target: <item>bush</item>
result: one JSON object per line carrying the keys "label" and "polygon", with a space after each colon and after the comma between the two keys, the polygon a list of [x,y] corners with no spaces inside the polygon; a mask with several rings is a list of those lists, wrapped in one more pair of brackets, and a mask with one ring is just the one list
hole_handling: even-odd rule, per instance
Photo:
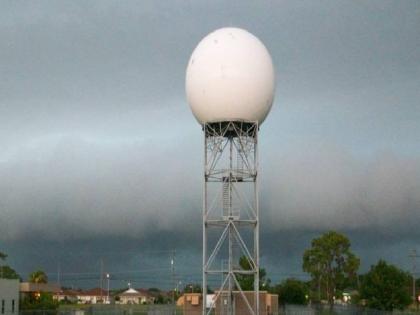
{"label": "bush", "polygon": [[294,304],[303,305],[307,304],[307,300],[308,290],[306,283],[296,279],[291,278],[284,281],[276,287],[275,291],[279,296],[279,303],[284,304]]}
{"label": "bush", "polygon": [[39,294],[32,294],[24,298],[21,303],[20,308],[23,310],[54,310],[58,308],[59,304],[57,301],[53,300],[52,294],[43,292]]}

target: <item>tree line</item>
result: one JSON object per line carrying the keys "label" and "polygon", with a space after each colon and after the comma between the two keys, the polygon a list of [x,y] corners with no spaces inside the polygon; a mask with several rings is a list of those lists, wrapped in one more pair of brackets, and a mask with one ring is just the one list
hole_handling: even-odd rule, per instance
{"label": "tree line", "polygon": [[[313,304],[324,303],[332,306],[344,297],[343,292],[348,300],[345,302],[382,310],[404,309],[413,302],[411,294],[412,276],[407,272],[381,259],[364,274],[359,274],[360,260],[351,250],[350,240],[344,235],[335,231],[329,231],[311,240],[311,246],[304,251],[302,259],[302,270],[310,275],[310,281],[303,281],[293,278],[288,278],[273,286],[264,268],[259,269],[260,290],[264,290],[278,295],[280,304]],[[254,284],[252,275],[236,275],[243,291],[253,290]],[[239,266],[246,271],[251,269],[248,259],[244,256],[239,259]],[[420,279],[418,279],[416,287],[420,287]]]}
{"label": "tree line", "polygon": [[360,260],[351,250],[350,240],[344,235],[335,231],[329,231],[312,240],[310,248],[304,250],[302,261],[302,269],[310,275],[311,281],[302,281],[291,278],[284,281],[269,289],[273,292],[279,294],[279,303],[292,304],[301,304],[326,302],[332,307],[337,299],[342,299],[346,291],[348,302],[381,310],[405,309],[413,302],[411,294],[412,276],[407,272],[381,259],[376,264],[371,266],[369,271],[364,274],[358,274]]}
{"label": "tree line", "polygon": [[[335,231],[329,231],[311,240],[311,246],[304,251],[302,259],[302,270],[310,275],[310,281],[303,281],[289,277],[278,284],[272,285],[264,268],[260,268],[259,272],[260,278],[260,290],[265,290],[279,295],[279,302],[283,304],[292,304],[325,303],[332,307],[338,299],[342,299],[345,291],[349,302],[381,310],[404,309],[413,302],[411,295],[413,277],[407,272],[383,260],[379,260],[366,274],[359,274],[360,260],[351,250],[350,240],[344,235]],[[14,269],[7,265],[0,264],[0,278],[17,279],[22,280]],[[253,290],[253,276],[247,275],[237,275],[238,281],[243,290]],[[29,275],[29,281],[35,283],[47,283],[48,277],[43,271],[37,270]],[[24,301],[26,307],[30,308],[32,304],[42,303],[46,306],[53,303],[52,298],[46,296],[41,299]],[[245,257],[241,257],[239,263],[240,267],[245,270],[251,269],[249,262]],[[201,285],[188,284],[184,291],[201,292]],[[0,251],[0,261],[5,261],[8,256]],[[416,280],[418,288],[420,285],[420,279]]]}

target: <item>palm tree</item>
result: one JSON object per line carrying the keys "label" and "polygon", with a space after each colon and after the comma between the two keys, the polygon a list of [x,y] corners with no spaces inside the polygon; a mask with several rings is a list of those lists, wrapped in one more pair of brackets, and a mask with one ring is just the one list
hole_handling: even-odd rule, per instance
{"label": "palm tree", "polygon": [[48,278],[45,272],[41,270],[39,270],[32,272],[29,276],[29,282],[34,283],[46,283],[48,282]]}

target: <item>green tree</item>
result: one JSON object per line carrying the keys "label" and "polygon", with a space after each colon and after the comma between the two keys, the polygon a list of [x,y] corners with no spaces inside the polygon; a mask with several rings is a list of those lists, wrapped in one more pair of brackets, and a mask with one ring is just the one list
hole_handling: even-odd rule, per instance
{"label": "green tree", "polygon": [[160,289],[153,287],[151,288],[149,288],[148,291],[150,292],[159,293],[160,291]]}
{"label": "green tree", "polygon": [[411,299],[408,288],[410,282],[411,276],[407,273],[393,265],[387,264],[384,260],[380,260],[377,264],[371,267],[370,271],[363,277],[363,281],[361,285],[361,290],[360,294],[362,298],[367,300],[367,306],[377,309],[384,310],[403,309],[411,303]]}
{"label": "green tree", "polygon": [[307,304],[307,296],[309,292],[307,284],[305,282],[292,278],[290,278],[275,286],[274,291],[279,297],[279,303],[284,304],[294,304],[303,305]]}
{"label": "green tree", "polygon": [[[237,274],[236,276],[240,286],[241,286],[242,290],[246,291],[250,291],[254,290],[254,276],[252,275],[247,275]],[[264,268],[260,268],[259,271],[259,289],[262,290],[268,290],[270,286],[271,280],[267,278],[266,277],[266,272]],[[251,265],[246,256],[241,256],[239,262],[240,267],[244,270],[252,270]]]}
{"label": "green tree", "polygon": [[[418,299],[418,297],[420,294],[420,278],[417,278],[415,281],[416,295],[416,299]],[[411,285],[411,291],[412,289],[412,283]]]}
{"label": "green tree", "polygon": [[156,298],[154,302],[156,304],[165,304],[166,301],[165,300],[162,294],[159,293]]}
{"label": "green tree", "polygon": [[342,234],[333,231],[329,231],[318,238],[313,239],[311,243],[311,248],[305,250],[303,257],[303,270],[311,275],[313,285],[319,287],[331,306],[333,305],[334,297],[338,290],[342,290],[349,280],[355,278],[361,261],[350,250],[351,245],[349,239]]}
{"label": "green tree", "polygon": [[46,283],[48,282],[48,278],[45,272],[41,270],[39,270],[32,272],[29,276],[29,282],[34,283]]}
{"label": "green tree", "polygon": [[[16,272],[16,271],[9,266],[7,265],[0,265],[0,278],[11,279],[20,279],[20,277]],[[6,253],[0,252],[0,260],[1,260],[5,261],[7,257]]]}
{"label": "green tree", "polygon": [[[2,252],[0,252],[0,260],[5,261],[7,257],[7,255]],[[4,276],[3,267],[4,266],[0,265],[0,278],[3,278]]]}
{"label": "green tree", "polygon": [[1,272],[2,278],[9,279],[21,279],[19,275],[18,275],[16,271],[9,266],[7,265],[5,265],[0,267],[1,268]]}

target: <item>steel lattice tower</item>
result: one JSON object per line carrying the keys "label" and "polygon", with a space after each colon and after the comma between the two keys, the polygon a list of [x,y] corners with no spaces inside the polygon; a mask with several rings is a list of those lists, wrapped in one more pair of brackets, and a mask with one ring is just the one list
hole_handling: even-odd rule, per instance
{"label": "steel lattice tower", "polygon": [[[204,176],[203,199],[203,315],[211,314],[213,307],[207,310],[206,305],[207,285],[215,287],[214,283],[220,283],[213,299],[212,306],[218,303],[219,314],[235,315],[235,300],[242,299],[250,315],[259,315],[259,212],[258,189],[258,122],[230,121],[203,124],[204,138]],[[245,293],[240,284],[240,279],[245,279],[253,284],[253,289]],[[247,267],[242,268],[239,263],[240,258]]]}

